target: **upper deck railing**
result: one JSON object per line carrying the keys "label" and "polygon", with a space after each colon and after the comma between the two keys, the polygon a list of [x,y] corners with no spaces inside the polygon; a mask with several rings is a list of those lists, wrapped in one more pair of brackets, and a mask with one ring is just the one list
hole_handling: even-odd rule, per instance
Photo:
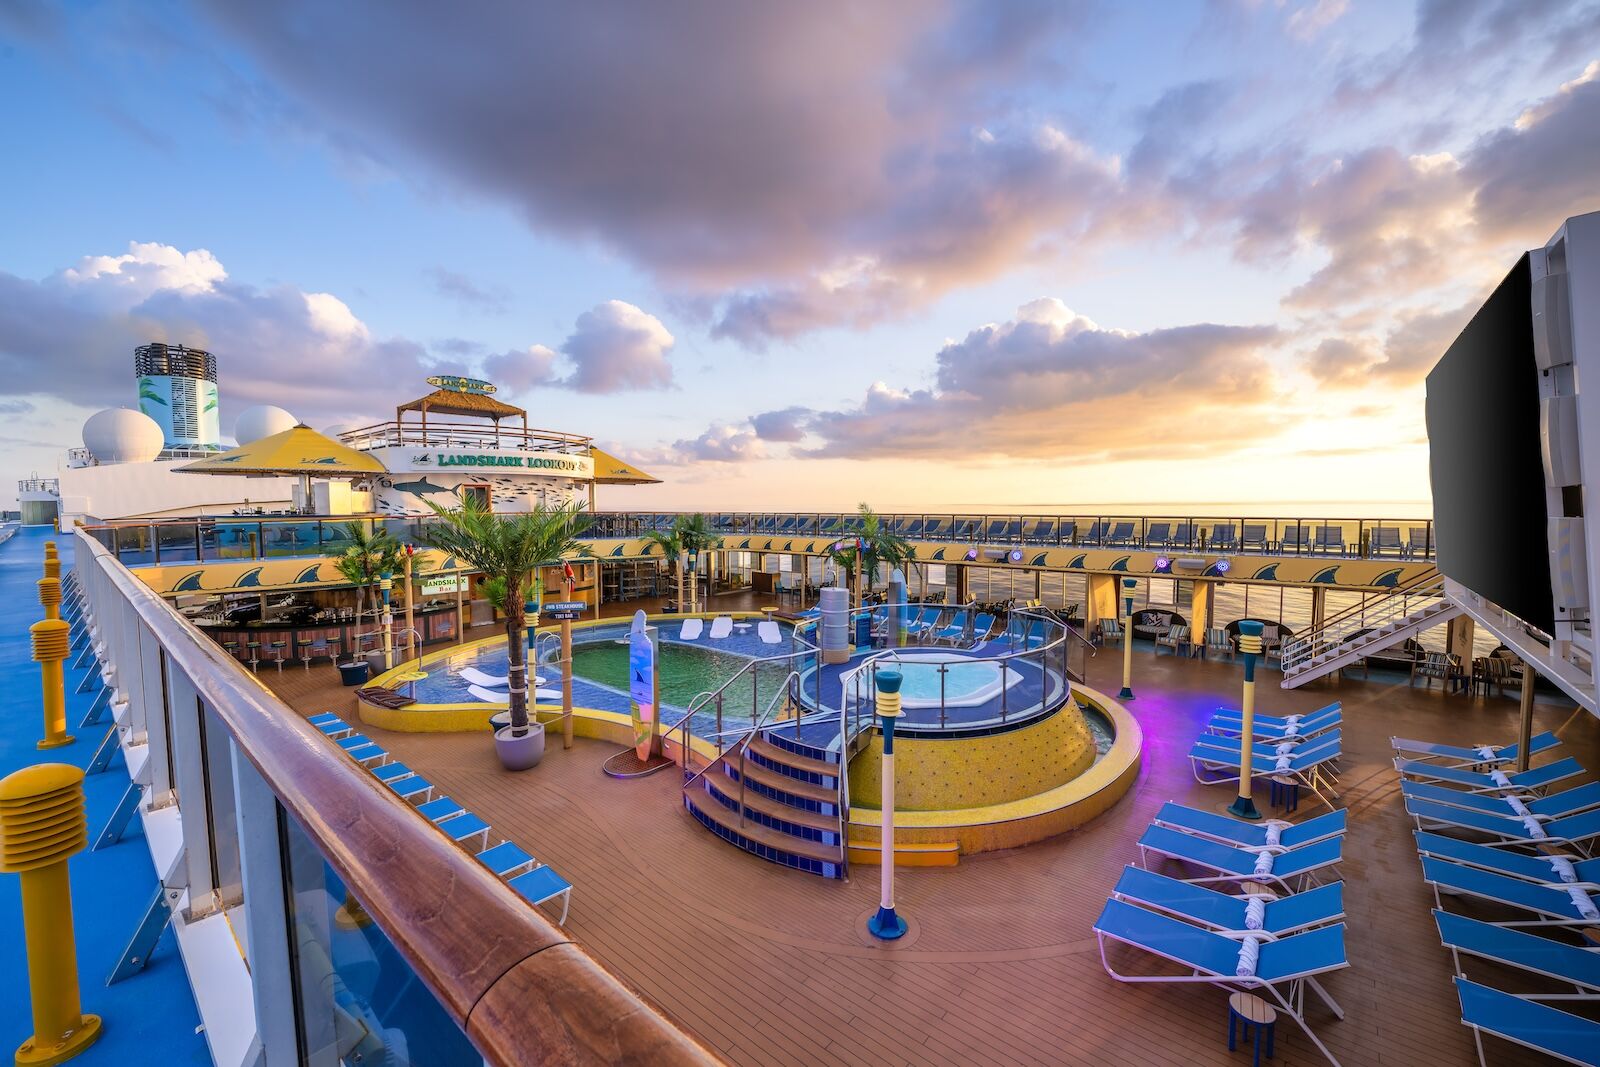
{"label": "upper deck railing", "polygon": [[[1352,558],[1432,559],[1434,554],[1433,523],[1425,519],[1342,518],[1308,515],[1269,518],[1220,515],[1145,516],[1125,513],[915,513],[888,513],[879,517],[889,529],[912,541],[934,541],[981,545],[1105,548],[1174,553],[1318,555]],[[809,538],[843,536],[856,527],[855,513],[801,512],[706,512],[714,528],[724,535]],[[599,512],[591,529],[591,537],[634,537],[670,527],[676,512]]]}
{"label": "upper deck railing", "polygon": [[408,422],[389,420],[341,433],[339,438],[351,447],[361,450],[392,446],[487,449],[518,449],[574,453],[587,452],[592,442],[592,437],[552,430],[439,420]]}
{"label": "upper deck railing", "polygon": [[[143,812],[176,812],[182,843],[163,884],[189,896],[184,923],[220,913],[243,934],[235,939],[253,993],[250,1002],[231,1006],[230,1029],[253,1022],[268,1063],[390,1062],[387,1051],[407,1044],[430,1062],[483,1062],[508,1065],[535,1062],[705,1064],[715,1059],[649,1007],[480,863],[276,697],[123,567],[93,537],[78,537],[74,568],[93,638],[114,687],[118,727],[130,754],[142,748]],[[342,917],[355,925],[376,924],[356,956],[334,931]],[[375,982],[392,991],[419,981],[427,996],[367,997]]]}

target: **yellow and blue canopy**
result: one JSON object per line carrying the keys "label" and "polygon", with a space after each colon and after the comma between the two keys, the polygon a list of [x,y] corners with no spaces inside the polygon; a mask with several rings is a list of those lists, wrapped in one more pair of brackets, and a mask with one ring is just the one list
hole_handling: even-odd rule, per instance
{"label": "yellow and blue canopy", "polygon": [[259,476],[358,477],[384,473],[385,467],[373,456],[350,448],[304,425],[298,425],[288,430],[178,468],[178,472]]}

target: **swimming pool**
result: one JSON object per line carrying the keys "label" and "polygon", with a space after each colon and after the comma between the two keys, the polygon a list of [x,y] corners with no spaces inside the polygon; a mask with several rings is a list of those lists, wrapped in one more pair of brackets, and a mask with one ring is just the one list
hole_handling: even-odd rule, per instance
{"label": "swimming pool", "polygon": [[1003,671],[997,662],[990,660],[974,661],[937,652],[903,652],[893,657],[876,661],[880,670],[893,666],[898,668],[903,678],[901,691],[903,708],[938,707],[941,701],[948,707],[972,707],[997,697],[1002,689],[1016,683],[1019,679],[1015,671]]}

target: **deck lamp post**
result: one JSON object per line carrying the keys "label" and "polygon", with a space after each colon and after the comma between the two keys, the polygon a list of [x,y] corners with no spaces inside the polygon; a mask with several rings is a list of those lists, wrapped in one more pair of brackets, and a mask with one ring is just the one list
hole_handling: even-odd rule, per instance
{"label": "deck lamp post", "polygon": [[697,570],[699,553],[699,547],[689,548],[687,555],[687,571],[689,578],[689,585],[691,613],[698,611],[699,607],[698,592]]}
{"label": "deck lamp post", "polygon": [[1124,594],[1123,643],[1123,683],[1118,699],[1132,699],[1134,694],[1131,688],[1133,594],[1137,584],[1135,579],[1123,579]]}
{"label": "deck lamp post", "polygon": [[414,627],[413,592],[413,558],[416,546],[405,544],[401,554],[405,594],[406,647],[408,659],[418,656],[417,632]]}
{"label": "deck lamp post", "polygon": [[876,710],[880,720],[883,746],[881,771],[882,787],[882,820],[880,836],[881,874],[880,908],[867,923],[869,933],[882,940],[896,940],[906,934],[907,924],[896,912],[894,900],[894,728],[895,720],[902,716],[900,689],[904,678],[898,670],[876,670],[875,675],[876,691]]}
{"label": "deck lamp post", "polygon": [[1254,746],[1253,737],[1255,691],[1254,670],[1256,658],[1263,651],[1263,622],[1246,620],[1240,622],[1239,648],[1243,654],[1244,674],[1242,701],[1241,754],[1239,794],[1227,810],[1229,814],[1242,819],[1257,820],[1262,817],[1253,802],[1252,791]]}
{"label": "deck lamp post", "polygon": [[391,598],[393,583],[393,573],[389,570],[382,570],[379,583],[382,599],[382,609],[381,620],[385,670],[393,668],[393,642],[392,627],[393,619]]}

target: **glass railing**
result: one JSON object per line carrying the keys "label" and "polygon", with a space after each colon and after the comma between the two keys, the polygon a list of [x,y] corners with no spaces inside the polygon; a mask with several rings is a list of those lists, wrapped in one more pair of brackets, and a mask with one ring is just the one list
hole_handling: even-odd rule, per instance
{"label": "glass railing", "polygon": [[[711,1063],[713,1058],[633,994],[507,885],[265,688],[124,568],[98,538],[78,537],[66,608],[82,632],[89,676],[107,678],[116,734],[139,792],[145,837],[167,893],[188,903],[171,918],[193,985],[209,989],[199,1001],[208,1038],[258,1048],[261,1063],[507,1065],[561,1058],[564,1062]],[[219,938],[193,933],[206,922],[224,923]],[[606,1034],[605,1040],[574,1040],[574,1035]]]}

